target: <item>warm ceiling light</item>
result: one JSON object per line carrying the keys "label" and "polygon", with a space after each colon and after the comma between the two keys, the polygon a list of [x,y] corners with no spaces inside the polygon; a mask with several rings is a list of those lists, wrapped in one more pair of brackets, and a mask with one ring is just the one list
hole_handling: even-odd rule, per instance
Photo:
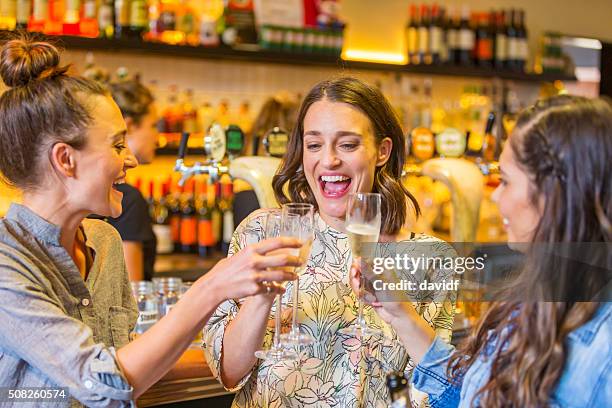
{"label": "warm ceiling light", "polygon": [[346,49],[343,54],[343,58],[346,60],[363,61],[381,63],[396,64],[401,65],[406,64],[407,60],[406,55],[398,53],[394,53],[373,51],[350,49]]}

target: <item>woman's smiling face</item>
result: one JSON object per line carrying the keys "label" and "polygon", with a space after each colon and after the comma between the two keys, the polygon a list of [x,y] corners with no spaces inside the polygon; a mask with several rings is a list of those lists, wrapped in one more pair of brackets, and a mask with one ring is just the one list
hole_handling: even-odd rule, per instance
{"label": "woman's smiling face", "polygon": [[320,214],[327,223],[337,228],[344,220],[349,193],[360,192],[371,192],[374,182],[376,167],[384,164],[388,160],[393,142],[386,137],[377,147],[373,126],[370,120],[363,112],[347,103],[335,102],[324,99],[312,104],[305,116],[303,126],[303,169],[310,188],[316,199]]}

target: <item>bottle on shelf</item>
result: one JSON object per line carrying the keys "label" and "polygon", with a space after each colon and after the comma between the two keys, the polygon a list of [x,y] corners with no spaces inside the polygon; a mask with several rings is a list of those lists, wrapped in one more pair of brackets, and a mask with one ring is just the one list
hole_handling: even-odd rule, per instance
{"label": "bottle on shelf", "polygon": [[186,182],[185,190],[181,200],[181,218],[180,233],[181,253],[195,253],[197,250],[197,221],[194,201],[194,194],[195,180],[192,178]]}
{"label": "bottle on shelf", "polygon": [[181,250],[181,217],[182,219],[181,207],[182,187],[179,186],[178,183],[171,178],[171,191],[167,199],[167,204],[169,212],[171,236],[174,248],[174,252],[179,253]]}
{"label": "bottle on shelf", "polygon": [[434,4],[431,9],[431,16],[429,30],[429,54],[428,52],[429,63],[436,65],[440,64],[443,45],[442,46],[443,38],[443,26],[441,18],[440,9],[438,5]]}
{"label": "bottle on shelf", "polygon": [[161,0],[161,10],[159,19],[161,27],[161,32],[160,41],[170,44],[180,44],[184,42],[185,36],[183,32],[177,30],[177,20],[179,15],[180,7],[178,0]]}
{"label": "bottle on shelf", "polygon": [[234,219],[233,206],[234,200],[233,183],[231,181],[222,184],[222,193],[221,200],[219,205],[223,215],[223,222],[222,220],[223,228],[222,241],[221,250],[223,254],[227,254],[229,249],[230,244],[234,230]]}
{"label": "bottle on shelf", "polygon": [[450,6],[448,11],[447,34],[447,44],[449,55],[448,60],[448,64],[453,65],[458,64],[458,57],[460,49],[459,43],[460,21],[459,16],[458,18],[457,10],[454,6]]}
{"label": "bottle on shelf", "polygon": [[443,7],[441,7],[440,12],[440,24],[442,35],[441,42],[440,59],[440,63],[444,65],[450,64],[451,58],[449,43],[450,18],[447,14],[447,10]]}
{"label": "bottle on shelf", "polygon": [[406,27],[406,41],[408,57],[408,62],[411,64],[418,64],[419,59],[418,58],[418,10],[416,5],[412,4],[410,7],[410,19],[408,24]]}
{"label": "bottle on shelf", "polygon": [[16,28],[17,18],[17,4],[16,0],[0,0],[0,30],[13,30]]}
{"label": "bottle on shelf", "polygon": [[17,0],[16,5],[16,23],[15,28],[19,30],[27,30],[32,13],[32,0]]}
{"label": "bottle on shelf", "polygon": [[503,69],[507,67],[508,40],[505,13],[506,12],[502,10],[495,14],[496,27],[495,46],[495,69]]}
{"label": "bottle on shelf", "polygon": [[429,7],[426,5],[422,5],[421,10],[420,23],[418,29],[418,64],[431,64],[430,43],[429,28]]}
{"label": "bottle on shelf", "polygon": [[485,68],[493,68],[493,52],[494,38],[490,28],[489,13],[480,13],[478,16],[478,23],[476,35],[476,60],[478,65]]}
{"label": "bottle on shelf", "polygon": [[81,0],[66,0],[65,5],[65,10],[63,20],[63,24],[62,31],[64,35],[79,36],[80,34],[81,7]]}
{"label": "bottle on shelf", "polygon": [[184,100],[182,110],[183,118],[183,122],[182,131],[190,133],[194,133],[199,131],[198,126],[196,106],[194,98],[194,93],[192,89],[186,89],[184,96]]}
{"label": "bottle on shelf", "polygon": [[148,183],[148,188],[147,192],[144,196],[147,202],[150,220],[154,222],[156,209],[157,204],[155,194],[155,187],[156,183],[152,178]]}
{"label": "bottle on shelf", "polygon": [[85,0],[83,5],[83,9],[82,16],[79,27],[80,35],[84,37],[95,38],[99,36],[99,28],[97,11],[97,4],[96,0]]}
{"label": "bottle on shelf", "polygon": [[61,35],[63,28],[64,6],[64,0],[48,0],[48,10],[46,15],[46,19],[44,23],[44,28],[43,33],[50,35]]}
{"label": "bottle on shelf", "polygon": [[516,21],[516,16],[515,18],[516,11],[512,8],[506,15],[506,29],[508,45],[507,50],[507,61],[506,66],[511,70],[518,70],[519,46],[519,40],[517,30],[515,25]]}
{"label": "bottle on shelf", "polygon": [[461,14],[458,37],[458,47],[457,64],[463,66],[469,66],[473,65],[472,55],[475,45],[475,36],[471,26],[470,25],[470,10],[468,6],[463,6]]}
{"label": "bottle on shelf", "polygon": [[180,13],[177,18],[177,31],[178,31],[184,34],[184,42],[190,45],[194,46],[199,44],[199,38],[198,27],[199,23],[197,20],[196,15],[194,9],[190,5],[188,1],[182,0],[180,7]]}
{"label": "bottle on shelf", "polygon": [[128,34],[129,36],[142,39],[147,30],[149,25],[148,10],[148,5],[146,0],[131,0],[130,4],[129,13],[129,25]]}
{"label": "bottle on shelf", "polygon": [[524,72],[527,60],[529,56],[528,45],[528,40],[527,31],[525,25],[525,14],[524,10],[519,10],[516,14],[517,22],[516,26],[517,34],[517,48],[516,69],[520,72]]}
{"label": "bottle on shelf", "polygon": [[102,0],[98,10],[98,17],[99,35],[101,38],[105,38],[109,39],[114,37],[115,15],[115,11],[114,7],[113,0]]}
{"label": "bottle on shelf", "polygon": [[208,205],[211,212],[212,232],[212,241],[209,249],[211,252],[215,250],[220,243],[221,236],[222,220],[222,215],[220,210],[218,206],[218,197],[220,184],[216,182],[209,186],[208,190],[207,201]]}
{"label": "bottle on shelf", "polygon": [[197,204],[198,218],[198,253],[200,257],[207,257],[211,255],[211,249],[214,239],[213,235],[212,214],[212,208],[208,200],[209,190],[213,187],[206,182],[208,181],[200,181]]}
{"label": "bottle on shelf", "polygon": [[493,130],[495,122],[496,116],[494,110],[488,113],[486,125],[484,139],[484,143],[482,149],[482,156],[486,162],[490,162],[496,160],[497,146],[498,145],[496,137],[493,134]]}
{"label": "bottle on shelf", "polygon": [[114,34],[115,38],[125,38],[129,36],[130,26],[130,0],[114,0],[114,13],[115,17],[114,26]]}
{"label": "bottle on shelf", "polygon": [[149,41],[159,41],[161,38],[161,34],[162,30],[160,17],[161,13],[161,0],[150,0],[148,6],[148,31],[146,34],[145,39]]}
{"label": "bottle on shelf", "polygon": [[183,115],[182,108],[178,101],[178,87],[175,85],[171,85],[169,91],[168,99],[167,104],[163,113],[163,117],[165,122],[165,132],[172,133],[179,133],[183,131]]}
{"label": "bottle on shelf", "polygon": [[170,222],[170,210],[167,201],[169,194],[169,186],[168,181],[164,183],[157,183],[154,195],[154,202],[156,203],[153,216],[153,231],[157,240],[156,252],[159,254],[169,254],[173,252],[174,247]]}

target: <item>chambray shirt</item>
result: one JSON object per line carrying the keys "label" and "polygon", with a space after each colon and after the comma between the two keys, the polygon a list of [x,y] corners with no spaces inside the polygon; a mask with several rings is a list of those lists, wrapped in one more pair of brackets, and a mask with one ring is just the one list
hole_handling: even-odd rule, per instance
{"label": "chambray shirt", "polygon": [[[609,407],[612,400],[612,303],[602,303],[590,321],[569,334],[566,340],[566,358],[565,367],[549,400],[549,406],[554,407],[574,408],[583,407]],[[486,383],[489,379],[493,355],[496,345],[492,345],[491,352],[478,358],[465,374],[460,384],[451,384],[447,378],[446,371],[450,356],[455,349],[437,337],[415,370],[412,380],[416,388],[429,394],[429,400],[432,408],[471,407],[473,397]],[[477,399],[473,405],[478,406]]]}
{"label": "chambray shirt", "polygon": [[[129,343],[129,333],[137,320],[137,308],[130,289],[119,235],[115,229],[102,221],[85,219],[82,223],[81,230],[85,237],[90,267],[87,279],[83,279],[71,257],[60,244],[60,228],[46,221],[24,206],[12,204],[5,219],[0,219],[0,386],[18,390],[26,387],[67,388],[71,398],[63,401],[25,404],[16,402],[14,406],[77,407],[84,405],[95,407],[114,407],[133,406],[133,390],[126,380],[116,361],[115,349]],[[5,401],[0,403],[2,407],[13,405]]]}

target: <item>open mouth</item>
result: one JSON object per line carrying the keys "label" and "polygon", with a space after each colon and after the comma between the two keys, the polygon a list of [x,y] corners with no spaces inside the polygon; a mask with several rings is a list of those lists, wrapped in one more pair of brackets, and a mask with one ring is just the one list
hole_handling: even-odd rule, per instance
{"label": "open mouth", "polygon": [[343,175],[324,175],[319,177],[319,182],[322,193],[326,198],[338,198],[344,196],[349,190],[352,180],[350,177]]}
{"label": "open mouth", "polygon": [[122,176],[114,181],[112,185],[113,190],[118,191],[119,191],[117,188],[118,185],[123,184],[126,182],[125,177],[125,175],[122,175]]}

